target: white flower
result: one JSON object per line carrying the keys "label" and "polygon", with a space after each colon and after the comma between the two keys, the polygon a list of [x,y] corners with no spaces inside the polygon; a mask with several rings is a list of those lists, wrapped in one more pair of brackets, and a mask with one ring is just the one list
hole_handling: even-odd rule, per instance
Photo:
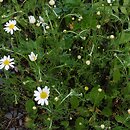
{"label": "white flower", "polygon": [[36,106],[33,106],[32,109],[35,110],[37,109]]}
{"label": "white flower", "polygon": [[111,0],[107,0],[107,1],[109,4],[113,2]]}
{"label": "white flower", "polygon": [[81,15],[78,19],[78,21],[81,21],[83,18]]}
{"label": "white flower", "polygon": [[101,28],[101,25],[99,25],[95,26],[99,29]]}
{"label": "white flower", "polygon": [[10,67],[14,68],[14,64],[13,66],[14,62],[13,63],[14,59],[13,57],[11,60],[10,55],[7,56],[9,57],[5,56],[0,60],[0,69],[4,68],[4,66],[7,71],[9,68]]}
{"label": "white flower", "polygon": [[60,98],[56,97],[53,99],[57,102],[59,99]]}
{"label": "white flower", "polygon": [[68,30],[63,30],[63,33],[66,33],[67,31]]}
{"label": "white flower", "polygon": [[37,89],[38,91],[35,90],[34,93],[35,99],[34,100],[38,102],[38,104],[44,105],[44,104],[48,105],[48,99],[50,91],[48,90],[50,90],[46,85],[45,88],[41,89],[39,86]]}
{"label": "white flower", "polygon": [[110,35],[110,39],[114,39],[116,37],[114,35]]}
{"label": "white flower", "polygon": [[30,60],[32,61],[36,61],[37,59],[38,54],[35,55],[32,51],[30,55],[28,55]]}
{"label": "white flower", "polygon": [[130,109],[128,109],[128,114],[130,114]]}
{"label": "white flower", "polygon": [[72,20],[75,20],[74,16],[73,18],[72,16]]}
{"label": "white flower", "polygon": [[82,124],[80,121],[79,123],[80,127]]}
{"label": "white flower", "polygon": [[78,55],[77,58],[80,59],[81,59],[81,55]]}
{"label": "white flower", "polygon": [[115,1],[116,0],[107,0],[107,3],[111,4],[111,3]]}
{"label": "white flower", "polygon": [[54,0],[50,0],[49,2],[49,6],[50,4],[51,6],[55,5],[55,1]]}
{"label": "white flower", "polygon": [[29,22],[29,23],[34,24],[36,21],[35,17],[31,15],[32,16],[28,16]]}
{"label": "white flower", "polygon": [[86,63],[88,65],[90,65],[90,60],[87,60]]}
{"label": "white flower", "polygon": [[12,36],[13,32],[13,31],[20,30],[15,26],[16,24],[16,20],[9,20],[9,22],[5,22],[7,23],[3,26],[7,26],[3,29],[8,33],[10,32]]}
{"label": "white flower", "polygon": [[102,89],[100,88],[97,90],[100,92],[102,92]]}
{"label": "white flower", "polygon": [[3,2],[3,0],[0,0],[0,2]]}
{"label": "white flower", "polygon": [[100,127],[101,127],[102,130],[103,128],[104,130],[105,126],[103,123]]}
{"label": "white flower", "polygon": [[83,49],[83,47],[79,47],[82,49]]}
{"label": "white flower", "polygon": [[47,25],[46,28],[47,29],[51,28]]}
{"label": "white flower", "polygon": [[100,10],[99,12],[98,10],[97,15],[101,15]]}

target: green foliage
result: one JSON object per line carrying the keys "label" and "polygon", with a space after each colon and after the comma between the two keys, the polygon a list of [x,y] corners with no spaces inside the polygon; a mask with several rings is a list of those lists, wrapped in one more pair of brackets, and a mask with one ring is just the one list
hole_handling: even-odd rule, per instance
{"label": "green foliage", "polygon": [[[0,26],[1,30],[0,35],[0,53],[1,57],[0,62],[0,104],[2,104],[0,108],[0,116],[4,117],[9,107],[23,108],[22,112],[25,117],[22,118],[23,123],[20,129],[42,130],[40,129],[51,130],[61,129],[70,130],[85,130],[90,129],[99,130],[105,127],[104,129],[122,130],[126,130],[130,129],[129,121],[130,121],[129,109],[130,103],[130,24],[129,20],[130,8],[130,0],[114,0],[110,3],[105,0],[50,0],[18,0],[8,0],[0,3]],[[12,123],[4,125],[5,123],[4,118],[0,118],[0,129],[11,129]],[[8,24],[9,20],[15,20],[17,29],[13,29],[13,35],[10,31],[13,26],[10,26],[10,30],[6,31],[5,26],[9,29]],[[10,56],[12,60],[9,62],[14,62],[14,67],[11,65],[7,68],[8,61],[5,62],[4,56]],[[43,106],[40,103],[39,98],[45,101]],[[45,93],[41,93],[38,87],[42,88]],[[32,51],[35,55],[30,58],[29,56]],[[47,85],[49,93],[44,90]],[[30,15],[32,19],[28,19]]]}

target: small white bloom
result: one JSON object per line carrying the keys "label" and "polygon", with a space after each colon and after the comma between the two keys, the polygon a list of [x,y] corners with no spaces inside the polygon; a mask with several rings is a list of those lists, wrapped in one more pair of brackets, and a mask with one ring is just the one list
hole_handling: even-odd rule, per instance
{"label": "small white bloom", "polygon": [[99,25],[95,26],[99,29],[101,28],[101,25]]}
{"label": "small white bloom", "polygon": [[9,68],[10,67],[14,68],[14,64],[13,66],[14,62],[13,63],[14,59],[13,57],[11,60],[10,55],[7,56],[9,57],[5,56],[0,60],[0,69],[4,68],[4,66],[7,71]]}
{"label": "small white bloom", "polygon": [[33,106],[32,109],[35,110],[37,109],[36,106]]}
{"label": "small white bloom", "polygon": [[109,4],[113,2],[111,0],[107,0],[107,4],[108,2]]}
{"label": "small white bloom", "polygon": [[82,124],[80,121],[79,123],[80,127]]}
{"label": "small white bloom", "polygon": [[79,18],[78,21],[80,22],[82,19]]}
{"label": "small white bloom", "polygon": [[70,120],[72,120],[72,117],[70,115]]}
{"label": "small white bloom", "polygon": [[88,65],[90,65],[90,60],[87,60],[86,63]]}
{"label": "small white bloom", "polygon": [[102,92],[102,89],[100,88],[97,90],[100,92]]}
{"label": "small white bloom", "polygon": [[42,82],[42,79],[40,77],[39,82]]}
{"label": "small white bloom", "polygon": [[110,35],[110,39],[114,39],[116,37],[114,35]]}
{"label": "small white bloom", "polygon": [[82,20],[84,18],[81,16],[78,18]]}
{"label": "small white bloom", "polygon": [[47,29],[51,28],[47,25],[46,28]]}
{"label": "small white bloom", "polygon": [[55,1],[54,0],[50,0],[49,2],[49,6],[50,4],[51,6],[55,5]]}
{"label": "small white bloom", "polygon": [[44,105],[44,104],[48,105],[48,99],[50,91],[50,90],[46,85],[42,90],[39,86],[37,89],[38,91],[35,90],[34,93],[35,99],[34,100],[38,102],[38,104]]}
{"label": "small white bloom", "polygon": [[72,16],[72,20],[75,20],[74,16],[73,18]]}
{"label": "small white bloom", "polygon": [[0,2],[3,2],[3,0],[0,0]]}
{"label": "small white bloom", "polygon": [[78,55],[77,58],[80,59],[81,59],[81,55]]}
{"label": "small white bloom", "polygon": [[9,20],[9,22],[5,22],[7,23],[3,26],[5,26],[4,30],[8,33],[11,33],[12,36],[13,32],[13,31],[20,30],[15,26],[16,24],[16,20]]}
{"label": "small white bloom", "polygon": [[98,10],[97,15],[101,15],[100,10],[99,12]]}
{"label": "small white bloom", "polygon": [[28,55],[30,60],[32,61],[36,61],[37,59],[38,54],[35,55],[32,51],[30,55]]}
{"label": "small white bloom", "polygon": [[128,109],[128,114],[130,114],[130,109]]}
{"label": "small white bloom", "polygon": [[83,40],[86,40],[86,37],[82,37]]}
{"label": "small white bloom", "polygon": [[60,98],[56,97],[53,99],[57,102],[59,99]]}
{"label": "small white bloom", "polygon": [[50,121],[52,119],[48,117],[47,120]]}
{"label": "small white bloom", "polygon": [[100,127],[101,127],[102,130],[103,128],[104,130],[105,126],[103,123]]}
{"label": "small white bloom", "polygon": [[31,15],[32,16],[28,16],[29,22],[29,23],[34,24],[36,21],[35,17]]}
{"label": "small white bloom", "polygon": [[63,33],[66,33],[67,31],[68,30],[63,30]]}
{"label": "small white bloom", "polygon": [[82,49],[83,49],[83,47],[79,47]]}
{"label": "small white bloom", "polygon": [[79,23],[83,18],[81,15],[78,19]]}

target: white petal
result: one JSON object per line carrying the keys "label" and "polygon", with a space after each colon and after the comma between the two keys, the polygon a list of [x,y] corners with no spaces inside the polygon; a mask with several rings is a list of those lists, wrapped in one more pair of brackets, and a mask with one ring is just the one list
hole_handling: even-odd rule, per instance
{"label": "white petal", "polygon": [[16,30],[20,30],[15,26],[13,29],[16,31]]}
{"label": "white petal", "polygon": [[45,104],[48,105],[48,100],[45,100]]}
{"label": "white petal", "polygon": [[10,62],[15,60],[13,59],[15,58],[12,58],[11,57]]}
{"label": "white petal", "polygon": [[4,64],[1,64],[0,67],[0,69],[4,68]]}
{"label": "white petal", "polygon": [[38,102],[38,104],[41,104],[41,98]]}
{"label": "white petal", "polygon": [[12,65],[16,63],[12,62],[9,64]]}
{"label": "white petal", "polygon": [[7,59],[10,60],[10,55],[8,55]]}
{"label": "white petal", "polygon": [[11,28],[10,32],[12,36],[13,33],[13,30]]}
{"label": "white petal", "polygon": [[9,69],[9,65],[6,65],[5,68],[7,71]]}
{"label": "white petal", "polygon": [[41,105],[44,105],[45,101],[44,99],[41,99]]}
{"label": "white petal", "polygon": [[14,25],[16,25],[16,20],[13,21]]}
{"label": "white petal", "polygon": [[6,60],[7,58],[5,55],[3,59]]}
{"label": "white petal", "polygon": [[39,86],[37,89],[40,93],[42,90]]}
{"label": "white petal", "polygon": [[49,88],[48,89],[46,85],[45,88],[42,90],[45,91],[48,95],[50,93]]}
{"label": "white petal", "polygon": [[34,96],[38,96],[40,93],[39,92],[35,90],[34,92]]}
{"label": "white petal", "polygon": [[40,97],[39,96],[34,99],[36,101],[40,100]]}
{"label": "white petal", "polygon": [[14,65],[10,64],[8,65],[13,68],[14,68]]}
{"label": "white petal", "polygon": [[9,26],[10,23],[6,22],[7,23],[3,26],[7,26],[5,27]]}

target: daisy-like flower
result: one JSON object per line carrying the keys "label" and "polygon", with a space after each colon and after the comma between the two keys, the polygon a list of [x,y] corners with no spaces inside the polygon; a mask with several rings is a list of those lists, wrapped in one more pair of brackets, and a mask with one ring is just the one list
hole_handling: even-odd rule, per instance
{"label": "daisy-like flower", "polygon": [[15,26],[16,24],[16,20],[8,20],[10,21],[5,23],[7,24],[3,25],[5,26],[4,30],[8,33],[11,33],[11,36],[14,32],[15,31],[20,30]]}
{"label": "daisy-like flower", "polygon": [[32,51],[30,55],[28,55],[30,60],[32,61],[36,61],[37,59],[38,54],[35,55]]}
{"label": "daisy-like flower", "polygon": [[8,70],[9,68],[10,67],[14,68],[14,67],[13,63],[14,64],[13,60],[14,62],[14,58],[10,58],[10,55],[7,56],[9,57],[5,56],[0,60],[0,69],[6,68],[4,69]]}
{"label": "daisy-like flower", "polygon": [[35,99],[34,100],[38,102],[38,104],[44,105],[44,104],[48,105],[48,99],[50,91],[50,90],[46,85],[42,90],[39,86],[37,89],[38,91],[35,90],[34,93]]}

